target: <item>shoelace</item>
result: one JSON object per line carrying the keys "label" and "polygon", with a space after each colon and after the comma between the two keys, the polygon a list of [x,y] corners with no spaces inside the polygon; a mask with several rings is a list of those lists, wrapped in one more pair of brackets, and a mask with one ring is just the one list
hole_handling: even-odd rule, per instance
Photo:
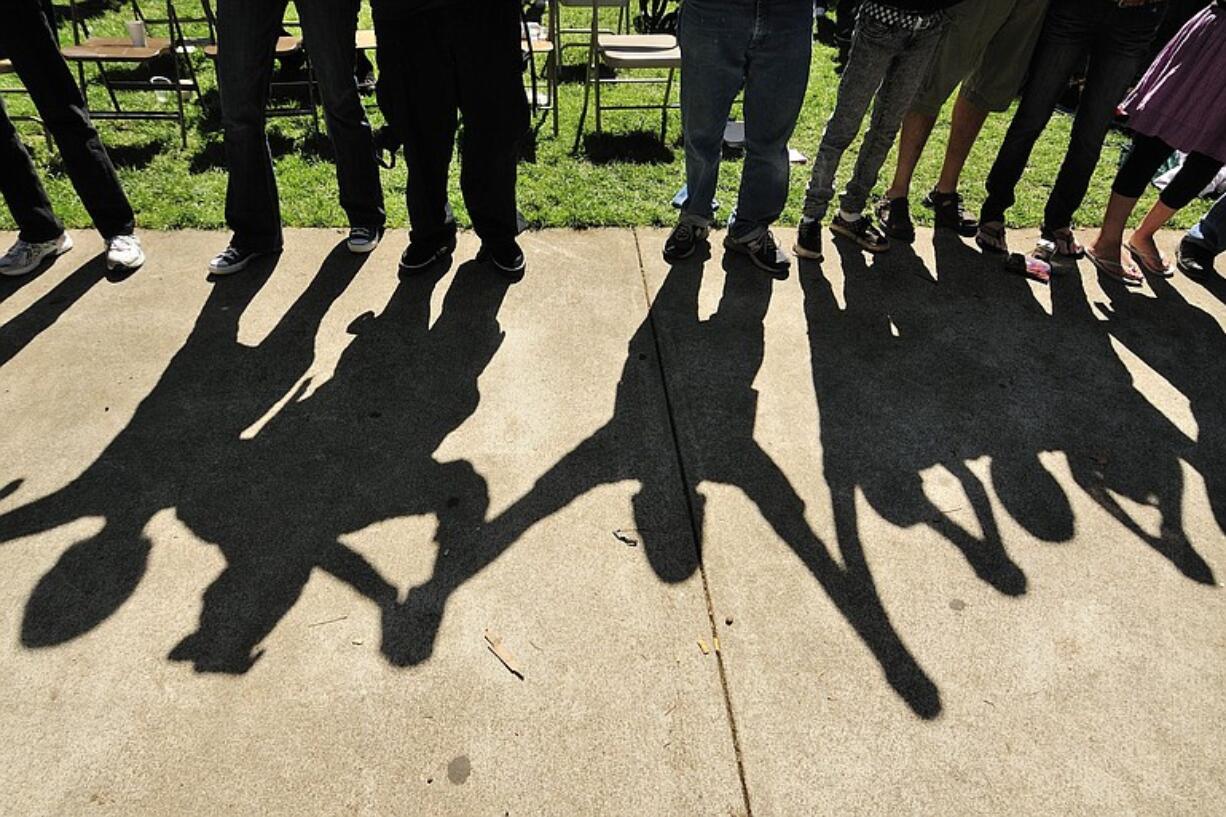
{"label": "shoelace", "polygon": [[678,242],[685,243],[692,241],[694,232],[693,226],[689,224],[679,224],[674,233],[674,237]]}
{"label": "shoelace", "polygon": [[33,255],[33,245],[28,242],[19,239],[3,257],[3,260],[11,262],[25,261]]}
{"label": "shoelace", "polygon": [[241,251],[233,247],[228,247],[219,255],[218,260],[224,265],[229,265],[241,259],[242,255]]}
{"label": "shoelace", "polygon": [[109,243],[109,249],[116,251],[121,251],[125,252],[135,249],[137,245],[136,239],[132,236],[125,236],[113,237]]}

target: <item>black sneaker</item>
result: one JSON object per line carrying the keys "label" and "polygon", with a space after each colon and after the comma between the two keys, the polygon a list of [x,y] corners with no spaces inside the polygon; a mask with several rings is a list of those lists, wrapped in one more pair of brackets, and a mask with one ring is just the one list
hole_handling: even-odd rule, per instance
{"label": "black sneaker", "polygon": [[978,231],[978,221],[966,213],[961,195],[957,192],[949,193],[940,193],[934,189],[923,199],[923,204],[934,210],[934,221],[936,229],[951,229],[961,236],[969,238],[975,237]]}
{"label": "black sneaker", "polygon": [[790,267],[790,260],[787,255],[778,245],[771,231],[767,230],[760,235],[748,241],[737,240],[728,235],[723,241],[725,249],[747,256],[754,265],[774,276],[786,275]]}
{"label": "black sneaker", "polygon": [[803,218],[798,229],[796,242],[793,247],[793,251],[798,257],[819,262],[823,261],[823,253],[821,229],[821,223],[818,219]]}
{"label": "black sneaker", "polygon": [[911,244],[915,239],[915,229],[909,211],[909,202],[907,198],[903,197],[892,199],[883,197],[878,204],[876,210],[877,217],[881,223],[883,232],[890,238]]}
{"label": "black sneaker", "polygon": [[875,225],[868,214],[862,214],[860,218],[854,221],[847,221],[840,214],[836,214],[830,225],[831,232],[855,243],[863,249],[873,253],[878,253],[889,249],[889,241]]}
{"label": "black sneaker", "polygon": [[227,247],[210,261],[208,265],[209,274],[217,277],[230,275],[240,272],[248,267],[252,261],[259,257],[262,253],[240,249],[231,245]]}
{"label": "black sneaker", "polygon": [[476,257],[480,261],[492,263],[497,269],[517,279],[522,277],[526,268],[525,256],[517,242],[513,238],[504,241],[483,243]]}
{"label": "black sneaker", "polygon": [[457,247],[455,234],[446,234],[427,240],[411,241],[401,256],[400,263],[401,269],[410,272],[415,272],[423,270],[442,260],[451,256]]}
{"label": "black sneaker", "polygon": [[1177,254],[1177,267],[1186,274],[1193,277],[1203,277],[1215,272],[1215,255],[1208,250],[1184,238],[1180,243]]}
{"label": "black sneaker", "polygon": [[683,260],[691,256],[699,244],[706,241],[709,233],[708,227],[685,222],[680,222],[675,226],[665,243],[663,251],[663,256],[666,261],[671,263]]}

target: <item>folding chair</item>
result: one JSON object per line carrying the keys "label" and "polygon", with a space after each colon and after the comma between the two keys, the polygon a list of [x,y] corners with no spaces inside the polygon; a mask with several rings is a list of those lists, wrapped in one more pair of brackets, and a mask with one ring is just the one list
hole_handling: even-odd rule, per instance
{"label": "folding chair", "polygon": [[[39,125],[49,145],[54,145],[51,135],[40,116],[29,114],[17,114],[7,111],[8,118],[13,122],[32,122]],[[23,87],[0,87],[0,95],[17,96],[28,96],[28,91]],[[0,59],[0,75],[16,74],[9,59]]]}
{"label": "folding chair", "polygon": [[[551,19],[550,30],[556,51],[561,55],[567,47],[590,47],[590,27],[562,27],[561,16],[563,8],[587,9],[591,8],[618,9],[617,26],[613,29],[600,29],[602,34],[630,34],[631,24],[630,0],[548,0]],[[578,41],[564,42],[564,35],[583,35]]]}
{"label": "folding chair", "polygon": [[[64,58],[77,66],[79,81],[83,95],[88,101],[88,84],[85,73],[85,65],[93,64],[111,102],[111,109],[99,109],[89,106],[91,118],[99,120],[174,121],[178,123],[182,145],[187,146],[186,115],[184,97],[193,93],[199,98],[201,92],[185,49],[173,36],[165,38],[147,37],[144,46],[134,46],[128,37],[111,38],[91,36],[87,23],[79,8],[81,0],[69,0],[74,44],[60,49]],[[120,91],[174,93],[176,101],[176,111],[123,108],[118,95]],[[169,82],[154,82],[155,77],[143,78],[118,78],[108,71],[107,65],[121,65],[129,69],[148,68],[151,61],[167,57],[172,75]],[[144,21],[139,5],[133,0],[131,7],[135,20]],[[175,19],[171,1],[167,0],[167,20]]]}
{"label": "folding chair", "polygon": [[[598,4],[592,7],[589,54],[585,79],[584,96],[574,148],[575,153],[579,149],[590,98],[594,94],[596,125],[597,133],[603,130],[602,112],[609,110],[661,110],[661,141],[666,140],[668,110],[679,109],[680,104],[671,102],[671,94],[677,72],[681,66],[680,48],[674,35],[668,34],[627,35],[604,33],[599,29]],[[664,98],[660,104],[607,105],[602,101],[602,89],[605,85],[665,84]],[[654,69],[667,69],[667,78],[601,78],[600,71],[602,64],[616,71]]]}
{"label": "folding chair", "polygon": [[[269,102],[264,113],[267,117],[280,117],[311,116],[314,131],[319,132],[319,122],[316,98],[317,88],[308,52],[304,49],[303,38],[296,36],[279,36],[274,49],[274,59],[282,59],[299,57],[303,59],[304,80],[271,80]],[[206,57],[215,63],[219,53],[216,18],[211,0],[201,0],[204,13],[209,29],[209,42],[203,49]],[[306,90],[307,104],[287,107],[272,104],[272,97],[276,91],[301,87]]]}
{"label": "folding chair", "polygon": [[[559,53],[555,48],[551,29],[544,32],[545,36],[534,36],[524,7],[521,14],[522,32],[522,49],[525,56],[529,78],[528,92],[533,115],[545,112],[552,113],[553,136],[558,136],[559,124],[556,97],[558,81],[558,61]],[[545,102],[541,101],[539,85],[543,78],[545,85]],[[543,60],[543,65],[537,63],[538,54]]]}

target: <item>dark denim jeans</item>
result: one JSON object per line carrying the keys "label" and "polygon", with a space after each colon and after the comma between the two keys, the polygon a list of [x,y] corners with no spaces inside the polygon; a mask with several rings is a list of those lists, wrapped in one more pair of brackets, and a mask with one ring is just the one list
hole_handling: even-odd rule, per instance
{"label": "dark denim jeans", "polygon": [[[106,239],[134,232],[134,216],[103,145],[88,115],[81,93],[60,53],[56,36],[39,0],[15,0],[4,5],[4,20],[0,28],[0,47],[9,58],[31,96],[44,123],[57,144],[65,169],[97,229]],[[0,190],[19,228],[20,238],[33,243],[51,241],[64,230],[38,177],[29,154],[0,103]]]}
{"label": "dark denim jeans", "polygon": [[1222,195],[1203,219],[1188,232],[1185,240],[1206,250],[1216,255],[1226,252],[1226,195]]}
{"label": "dark denim jeans", "polygon": [[1031,62],[1030,73],[1022,98],[985,185],[988,195],[981,212],[980,222],[1003,221],[1006,210],[1015,202],[1015,192],[1034,146],[1047,125],[1072,74],[1089,58],[1087,78],[1073,125],[1069,146],[1045,208],[1044,229],[1052,231],[1071,226],[1073,215],[1083,201],[1100,154],[1111,119],[1145,57],[1165,12],[1166,3],[1121,8],[1114,0],[1068,0],[1052,3]]}
{"label": "dark denim jeans", "polygon": [[682,219],[703,226],[711,223],[726,121],[736,96],[744,87],[745,155],[738,201],[730,233],[739,240],[750,240],[765,231],[778,217],[786,203],[790,170],[787,145],[795,127],[807,88],[812,42],[813,0],[684,0],[678,32],[682,58],[681,106],[685,140],[687,197]]}
{"label": "dark denim jeans", "polygon": [[[265,129],[265,113],[277,39],[288,0],[219,0],[217,11],[219,50],[218,75],[229,179],[226,204],[226,221],[234,232],[233,245],[244,250],[269,251],[281,248],[282,237],[278,192]],[[354,39],[360,0],[295,0],[306,44],[320,88],[329,135],[334,146],[341,203],[351,226],[382,227],[385,221],[383,195],[370,126],[359,97],[354,76]]]}
{"label": "dark denim jeans", "polygon": [[941,23],[922,30],[890,26],[871,17],[862,16],[853,36],[850,53],[840,84],[835,108],[828,121],[813,165],[804,205],[804,216],[823,220],[834,194],[835,176],[842,157],[857,135],[871,102],[873,114],[853,171],[840,202],[841,208],[851,214],[863,211],[903,120],[928,72],[944,27]]}

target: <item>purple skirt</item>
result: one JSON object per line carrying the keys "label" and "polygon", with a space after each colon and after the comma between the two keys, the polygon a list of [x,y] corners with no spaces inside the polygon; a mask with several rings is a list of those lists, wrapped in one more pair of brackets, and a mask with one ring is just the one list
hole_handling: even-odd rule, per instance
{"label": "purple skirt", "polygon": [[1121,107],[1129,116],[1129,126],[1138,133],[1159,138],[1177,150],[1201,153],[1226,163],[1226,9],[1213,4],[1190,19],[1165,47]]}

